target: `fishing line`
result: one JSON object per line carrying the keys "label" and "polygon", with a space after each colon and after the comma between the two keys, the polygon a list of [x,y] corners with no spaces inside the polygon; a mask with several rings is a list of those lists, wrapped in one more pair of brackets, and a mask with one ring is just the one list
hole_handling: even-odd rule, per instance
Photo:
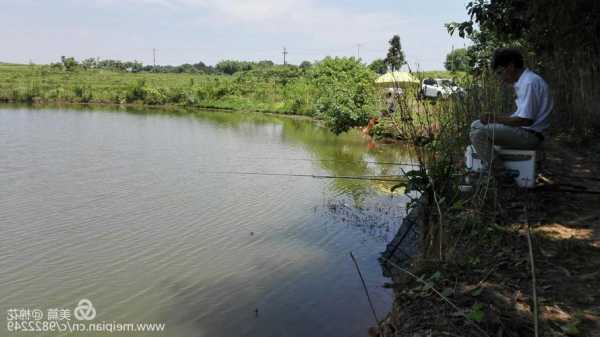
{"label": "fishing line", "polygon": [[270,176],[275,176],[298,177],[305,177],[319,179],[337,179],[360,180],[385,181],[394,182],[400,182],[405,180],[403,179],[391,179],[394,178],[401,178],[402,176],[395,175],[383,176],[339,176],[325,175],[303,174],[270,173],[264,172],[252,172],[230,171],[204,171],[200,173],[210,174],[229,175],[247,175]]}
{"label": "fishing line", "polygon": [[246,159],[271,160],[294,161],[298,161],[321,162],[327,162],[350,163],[362,163],[382,165],[410,166],[416,167],[421,165],[414,163],[403,163],[389,162],[367,161],[354,161],[348,160],[326,159],[321,159],[299,158],[288,158],[266,157],[237,157],[240,159]]}

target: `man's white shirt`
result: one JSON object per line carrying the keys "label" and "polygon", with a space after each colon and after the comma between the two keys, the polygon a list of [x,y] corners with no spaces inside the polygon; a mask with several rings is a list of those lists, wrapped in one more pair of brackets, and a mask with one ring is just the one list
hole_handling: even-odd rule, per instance
{"label": "man's white shirt", "polygon": [[520,76],[514,87],[517,96],[516,100],[517,110],[510,116],[530,119],[534,121],[532,125],[524,128],[533,130],[542,134],[550,125],[550,114],[553,108],[553,102],[548,84],[538,75],[529,69],[525,69]]}

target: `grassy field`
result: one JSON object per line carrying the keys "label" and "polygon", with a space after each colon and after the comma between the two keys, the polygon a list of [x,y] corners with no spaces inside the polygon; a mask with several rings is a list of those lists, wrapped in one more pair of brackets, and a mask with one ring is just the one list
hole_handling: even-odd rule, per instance
{"label": "grassy field", "polygon": [[[315,112],[316,89],[307,72],[297,68],[277,66],[266,70],[241,72],[233,75],[214,75],[183,73],[151,73],[145,72],[135,73],[104,70],[81,70],[67,71],[44,65],[21,65],[0,63],[0,101],[9,102],[42,103],[85,103],[151,105],[175,105],[195,107],[262,111],[313,116]],[[446,72],[428,72],[419,74],[419,77],[437,77],[452,78],[453,74]]]}
{"label": "grassy field", "polygon": [[168,104],[214,108],[241,109],[310,115],[313,110],[311,88],[307,79],[299,74],[271,74],[271,76],[260,76],[251,73],[235,75],[221,75],[158,73],[134,73],[99,70],[85,70],[65,71],[47,66],[0,64],[0,101],[11,102],[40,102],[95,103],[164,105]]}

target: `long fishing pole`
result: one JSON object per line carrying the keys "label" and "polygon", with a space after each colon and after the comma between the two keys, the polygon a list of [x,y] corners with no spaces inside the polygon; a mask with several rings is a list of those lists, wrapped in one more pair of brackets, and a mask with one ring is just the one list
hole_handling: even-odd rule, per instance
{"label": "long fishing pole", "polygon": [[262,172],[252,172],[230,171],[204,171],[203,173],[225,175],[248,175],[271,176],[303,177],[313,178],[320,179],[339,179],[360,180],[383,181],[396,182],[400,182],[405,180],[402,179],[391,179],[394,177],[401,178],[402,176],[360,176],[341,176],[325,175],[303,174],[270,173]]}
{"label": "long fishing pole", "polygon": [[362,163],[384,165],[407,166],[421,166],[417,163],[402,163],[390,162],[368,161],[355,161],[349,160],[327,159],[321,159],[299,158],[288,158],[266,157],[237,157],[240,159],[268,160],[302,161],[317,162],[327,162],[350,163]]}

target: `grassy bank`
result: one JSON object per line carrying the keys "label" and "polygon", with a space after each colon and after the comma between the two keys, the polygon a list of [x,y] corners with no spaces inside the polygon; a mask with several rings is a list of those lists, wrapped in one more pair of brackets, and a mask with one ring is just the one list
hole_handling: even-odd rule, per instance
{"label": "grassy bank", "polygon": [[[343,130],[347,126],[365,125],[369,115],[375,115],[385,106],[382,95],[370,82],[377,76],[354,59],[332,59],[328,58],[308,68],[274,65],[237,72],[233,74],[175,73],[132,72],[102,69],[88,69],[78,67],[68,70],[63,67],[44,65],[23,65],[0,63],[0,102],[35,103],[83,103],[131,105],[163,105],[270,112],[311,116],[329,117],[334,130]],[[419,77],[464,77],[463,73],[437,72],[419,73]]]}
{"label": "grassy bank", "polygon": [[22,65],[0,64],[0,101],[11,102],[51,102],[119,104],[172,105],[263,111],[309,115],[314,114],[314,89],[305,73],[298,69],[275,68],[268,72],[252,71],[234,75],[217,75],[162,73],[136,73],[101,70],[79,70],[69,71],[41,65]]}
{"label": "grassy bank", "polygon": [[[501,87],[491,74],[483,74],[473,86],[467,86],[466,98],[432,101],[400,100],[398,112],[385,125],[412,143],[422,168],[407,173],[408,182],[396,188],[406,191],[418,191],[423,209],[417,230],[419,254],[408,259],[400,250],[397,259],[392,261],[384,257],[385,267],[391,271],[392,281],[388,286],[394,289],[396,297],[392,311],[379,327],[371,329],[370,336],[595,336],[599,334],[600,313],[596,305],[600,296],[597,271],[600,266],[600,224],[597,206],[600,202],[598,146],[579,150],[560,140],[562,133],[555,130],[545,143],[546,161],[539,172],[544,178],[536,189],[526,190],[486,179],[469,193],[461,192],[458,186],[465,173],[462,162],[465,147],[468,143],[469,124],[483,111],[505,113],[513,109],[511,92]],[[398,233],[401,242],[404,233]]]}

